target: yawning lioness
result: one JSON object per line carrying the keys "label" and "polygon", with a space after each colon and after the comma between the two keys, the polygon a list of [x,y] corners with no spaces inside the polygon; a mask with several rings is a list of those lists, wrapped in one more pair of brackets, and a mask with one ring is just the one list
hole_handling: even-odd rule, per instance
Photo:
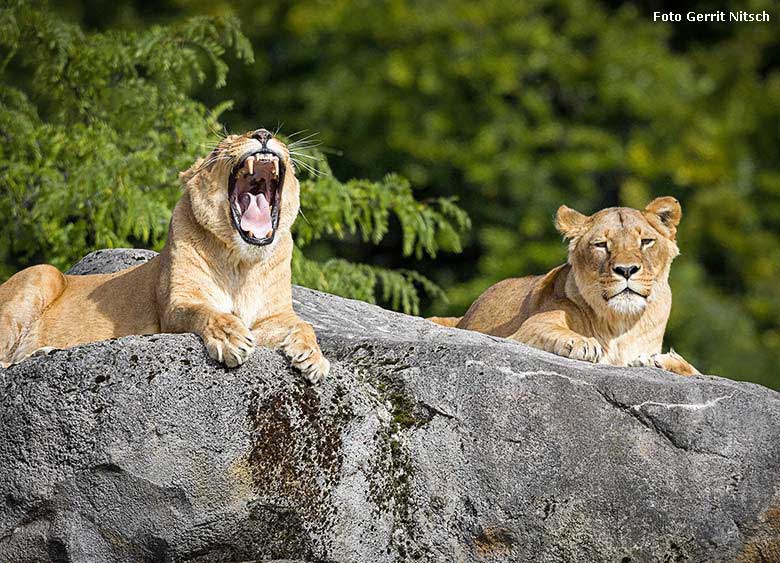
{"label": "yawning lioness", "polygon": [[286,146],[264,128],[241,135],[228,135],[206,159],[201,159],[180,175],[185,193],[175,207],[167,241],[160,255],[148,263],[112,274],[69,276],[46,264],[22,270],[0,286],[0,362],[6,366],[20,361],[37,351],[62,348],[125,335],[167,332],[194,332],[202,338],[210,357],[231,367],[242,364],[257,345],[281,348],[310,382],[317,382],[329,372],[329,361],[322,356],[312,326],[298,318],[292,309],[290,265],[293,245],[290,229],[299,211],[299,184]]}

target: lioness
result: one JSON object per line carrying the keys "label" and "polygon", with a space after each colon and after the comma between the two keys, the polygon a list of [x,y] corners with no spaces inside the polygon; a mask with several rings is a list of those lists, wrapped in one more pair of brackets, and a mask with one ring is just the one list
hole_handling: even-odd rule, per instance
{"label": "lioness", "polygon": [[558,208],[555,226],[569,242],[568,262],[545,275],[504,280],[490,287],[475,301],[462,318],[431,318],[436,323],[514,339],[556,354],[585,361],[623,366],[655,366],[683,375],[699,374],[695,368],[672,350],[666,354],[661,353],[663,336],[671,308],[672,296],[668,278],[672,261],[679,253],[675,234],[682,215],[680,204],[672,196],[654,199],[643,211],[622,207],[604,209],[589,217],[565,206]]}
{"label": "lioness", "polygon": [[164,332],[194,332],[201,337],[211,358],[232,367],[242,364],[257,346],[280,347],[309,381],[316,382],[329,373],[329,361],[322,356],[312,326],[300,319],[292,309],[290,268],[293,245],[290,229],[299,211],[299,184],[286,146],[264,128],[241,135],[231,135],[222,140],[212,153],[179,175],[185,192],[174,208],[166,247],[150,262],[112,274],[69,276],[46,264],[22,270],[0,286],[0,360],[5,366],[18,362],[37,351],[61,348],[116,337]]}

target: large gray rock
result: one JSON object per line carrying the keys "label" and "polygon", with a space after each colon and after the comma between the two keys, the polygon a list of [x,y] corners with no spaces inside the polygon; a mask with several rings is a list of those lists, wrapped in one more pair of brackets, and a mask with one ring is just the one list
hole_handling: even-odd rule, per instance
{"label": "large gray rock", "polygon": [[[211,361],[194,335],[160,335],[101,342],[31,359],[0,373],[0,488],[0,560],[11,562],[226,562],[279,560],[361,562],[420,561],[640,562],[707,561],[780,561],[780,394],[759,386],[712,377],[683,378],[654,369],[620,369],[566,360],[510,341],[452,329],[354,301],[296,287],[296,310],[314,324],[333,369],[329,378],[317,387],[308,386],[278,351],[259,349],[240,369],[228,370]],[[138,252],[106,251],[95,260],[89,257],[73,271],[112,271],[140,261]]]}

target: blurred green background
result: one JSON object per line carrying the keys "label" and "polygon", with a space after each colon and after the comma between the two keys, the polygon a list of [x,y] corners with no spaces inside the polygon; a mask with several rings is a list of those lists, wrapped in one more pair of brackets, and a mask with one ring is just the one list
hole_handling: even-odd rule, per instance
{"label": "blurred green background", "polygon": [[[198,15],[237,21],[255,59],[236,37],[214,55],[207,40],[186,64],[209,56],[227,64],[223,87],[215,88],[215,65],[203,67],[207,78],[180,85],[200,108],[193,122],[207,120],[206,108],[219,108],[212,118],[232,131],[281,127],[281,133],[314,132],[334,178],[371,180],[378,191],[391,171],[408,180],[419,205],[437,205],[453,195],[471,219],[471,230],[454,210],[432,232],[440,243],[421,252],[407,251],[409,227],[397,213],[388,216],[387,232],[376,238],[348,230],[337,237],[318,236],[309,241],[308,256],[321,263],[337,257],[381,271],[418,272],[443,289],[448,301],[433,289],[421,295],[421,313],[460,315],[487,286],[503,278],[543,272],[565,260],[565,246],[552,226],[555,209],[564,203],[587,214],[612,204],[642,207],[655,196],[672,195],[681,201],[684,214],[678,238],[682,253],[671,270],[675,303],[666,341],[704,372],[780,387],[780,43],[778,3],[765,0],[721,2],[562,0],[461,0],[207,1],[169,0],[159,1],[96,0],[50,3],[50,16],[79,27],[84,34],[137,33],[156,25],[176,26]],[[653,23],[652,11],[728,10],[769,11],[770,23]],[[13,65],[16,55],[7,45],[5,81],[20,81],[25,69],[43,62]],[[41,256],[40,250],[4,252],[7,265],[19,268]],[[163,233],[165,213],[149,213]],[[154,233],[134,240],[157,240]],[[177,56],[174,42],[166,56]],[[391,305],[411,310],[397,299]],[[191,145],[179,153],[195,154]],[[172,202],[157,201],[163,210]]]}

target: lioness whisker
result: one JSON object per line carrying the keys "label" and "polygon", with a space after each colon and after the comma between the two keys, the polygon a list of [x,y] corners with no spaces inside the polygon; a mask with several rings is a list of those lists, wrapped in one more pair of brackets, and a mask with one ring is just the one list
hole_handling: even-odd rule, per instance
{"label": "lioness whisker", "polygon": [[292,144],[300,143],[308,141],[312,141],[317,140],[316,138],[317,136],[318,138],[319,134],[318,132],[313,132],[313,133],[297,139],[291,139],[290,142]]}
{"label": "lioness whisker", "polygon": [[311,165],[303,161],[298,161],[293,159],[294,164],[305,170],[313,176],[317,177],[325,175],[325,173]]}
{"label": "lioness whisker", "polygon": [[206,159],[203,164],[210,164],[216,161],[221,160],[229,160],[231,157],[228,155],[215,155],[217,156],[213,156]]}
{"label": "lioness whisker", "polygon": [[291,141],[290,145],[293,145],[297,143],[301,143],[308,140],[313,138],[319,135],[319,133],[318,132],[314,132],[312,133],[299,139]]}
{"label": "lioness whisker", "polygon": [[311,157],[304,155],[299,155],[291,153],[290,156],[291,160],[295,162],[299,162],[302,164],[308,164],[304,161],[300,161],[300,157],[307,158],[308,160],[312,160],[316,161],[320,160],[313,157]]}
{"label": "lioness whisker", "polygon": [[217,123],[211,123],[209,127],[211,133],[217,136],[222,140],[228,136],[228,132],[224,124],[218,124],[222,127],[219,129],[216,127]]}
{"label": "lioness whisker", "polygon": [[290,150],[296,150],[300,152],[303,151],[310,151],[313,149],[315,149],[321,145],[320,143],[315,143],[317,144],[303,145],[294,145],[288,146],[289,151]]}
{"label": "lioness whisker", "polygon": [[198,166],[197,171],[199,171],[206,167],[211,165],[218,161],[231,160],[232,158],[230,155],[218,154],[208,158],[202,163]]}
{"label": "lioness whisker", "polygon": [[315,174],[320,175],[321,171],[313,165],[304,161],[293,161],[295,165],[299,168],[303,169]]}
{"label": "lioness whisker", "polygon": [[304,133],[310,130],[306,129],[303,129],[295,132],[287,136],[287,138],[291,140],[296,136]]}
{"label": "lioness whisker", "polygon": [[297,167],[302,168],[308,171],[312,171],[315,170],[314,167],[304,161],[299,160],[291,155],[291,157],[290,157],[292,161]]}
{"label": "lioness whisker", "polygon": [[316,156],[302,153],[294,151],[290,151],[290,154],[295,156],[298,157],[306,158],[312,160],[319,161],[324,160],[320,157]]}
{"label": "lioness whisker", "polygon": [[307,147],[312,146],[318,146],[322,144],[321,141],[314,139],[310,140],[302,141],[296,143],[296,142],[289,143],[288,147],[295,148]]}

